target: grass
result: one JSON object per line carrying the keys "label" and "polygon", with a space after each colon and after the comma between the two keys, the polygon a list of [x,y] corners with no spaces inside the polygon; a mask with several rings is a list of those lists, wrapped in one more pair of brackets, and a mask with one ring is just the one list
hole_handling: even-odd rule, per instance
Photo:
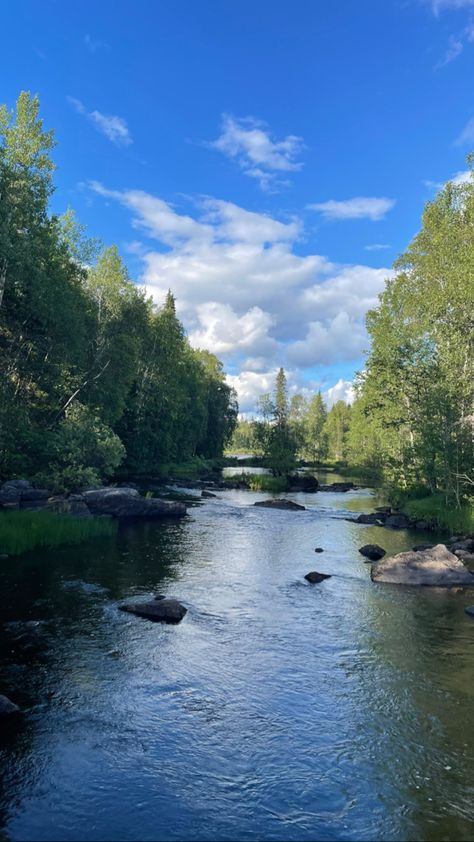
{"label": "grass", "polygon": [[0,517],[0,554],[17,555],[38,548],[52,548],[65,544],[76,544],[89,539],[114,534],[117,528],[117,522],[107,518],[76,518],[72,516],[38,511],[1,512]]}
{"label": "grass", "polygon": [[288,482],[286,477],[275,477],[269,474],[258,474],[243,473],[237,474],[227,478],[230,484],[236,482],[244,484],[253,491],[264,491],[276,493],[286,490]]}
{"label": "grass", "polygon": [[411,519],[428,521],[432,526],[447,530],[452,534],[458,533],[463,534],[469,534],[474,533],[474,508],[472,504],[457,508],[446,504],[446,499],[442,493],[421,498],[408,500],[402,505],[403,510]]}

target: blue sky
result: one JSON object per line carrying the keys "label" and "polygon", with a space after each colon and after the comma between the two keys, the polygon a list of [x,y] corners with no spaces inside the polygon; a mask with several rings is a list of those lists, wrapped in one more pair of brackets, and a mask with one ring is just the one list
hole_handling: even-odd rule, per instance
{"label": "blue sky", "polygon": [[119,247],[132,275],[159,303],[170,286],[192,343],[218,353],[238,390],[242,410],[251,412],[256,396],[270,387],[279,364],[286,368],[292,389],[322,389],[330,400],[349,395],[354,372],[362,367],[367,340],[363,316],[375,303],[394,259],[418,229],[423,206],[439,184],[466,171],[465,156],[474,146],[474,0],[265,0],[149,0],[66,3],[56,0],[19,0],[2,4],[1,101],[12,105],[22,88],[39,94],[46,126],[55,128],[58,141],[55,212],[72,206],[93,235]]}

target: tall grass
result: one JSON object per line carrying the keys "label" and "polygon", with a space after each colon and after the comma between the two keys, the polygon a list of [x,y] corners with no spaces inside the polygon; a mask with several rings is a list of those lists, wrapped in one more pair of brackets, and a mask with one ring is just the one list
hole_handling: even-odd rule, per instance
{"label": "tall grass", "polygon": [[287,490],[288,482],[287,477],[276,477],[266,474],[261,474],[259,475],[249,475],[249,487],[254,491],[264,491],[276,493]]}
{"label": "tall grass", "polygon": [[72,516],[38,511],[27,511],[6,512],[0,514],[0,554],[17,555],[36,548],[52,548],[65,544],[76,544],[89,539],[114,534],[117,529],[117,523],[114,519],[102,518],[76,518]]}
{"label": "tall grass", "polygon": [[402,506],[404,512],[413,520],[426,520],[432,526],[447,530],[451,533],[469,534],[474,533],[474,505],[468,505],[458,508],[447,505],[444,495],[436,494],[422,498],[407,500]]}

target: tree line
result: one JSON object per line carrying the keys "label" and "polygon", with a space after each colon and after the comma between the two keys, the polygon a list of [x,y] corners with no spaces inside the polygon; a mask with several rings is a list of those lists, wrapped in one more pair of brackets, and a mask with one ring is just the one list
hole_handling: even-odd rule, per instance
{"label": "tree line", "polygon": [[226,384],[222,363],[210,352],[192,349],[177,315],[172,292],[159,309],[130,278],[115,246],[104,248],[94,239],[89,239],[71,210],[60,217],[50,213],[54,166],[51,153],[55,144],[53,132],[43,130],[38,98],[22,92],[13,113],[1,105],[0,111],[0,478],[26,475],[66,489],[95,484],[120,470],[128,474],[152,474],[173,463],[200,457],[207,459],[220,456],[235,426],[238,410],[235,392]]}
{"label": "tree line", "polygon": [[[240,421],[234,436],[234,446],[262,454],[276,474],[289,472],[298,458],[317,464],[326,461],[343,463],[380,479],[393,495],[417,497],[432,495],[444,498],[444,505],[460,507],[474,497],[474,169],[463,183],[448,182],[425,207],[420,231],[394,265],[395,275],[386,282],[377,307],[366,314],[370,348],[363,370],[356,376],[356,398],[350,407],[340,400],[328,412],[320,393],[307,400],[299,394],[288,400],[284,370],[279,371],[273,396],[263,395],[259,402],[259,421]],[[472,155],[467,160],[472,169]]]}
{"label": "tree line", "polygon": [[287,474],[294,470],[298,461],[302,460],[315,465],[320,465],[326,462],[337,463],[346,463],[350,453],[351,406],[339,399],[329,410],[319,390],[310,399],[299,393],[289,398],[285,371],[281,367],[276,376],[273,393],[266,393],[260,396],[257,402],[258,418],[252,420],[240,419],[236,427],[232,440],[232,448],[262,457],[275,475],[279,476]]}

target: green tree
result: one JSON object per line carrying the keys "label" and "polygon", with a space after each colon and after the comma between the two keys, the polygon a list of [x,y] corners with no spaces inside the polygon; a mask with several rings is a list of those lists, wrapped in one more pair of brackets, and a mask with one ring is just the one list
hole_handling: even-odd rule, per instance
{"label": "green tree", "polygon": [[320,391],[318,391],[308,404],[304,419],[305,427],[304,454],[305,458],[312,462],[320,462],[326,458],[328,451],[328,445],[326,425],[327,417],[327,409]]}
{"label": "green tree", "polygon": [[343,400],[338,400],[327,414],[327,418],[324,426],[323,433],[327,440],[328,456],[332,461],[341,462],[346,461],[348,450],[347,442],[350,425],[351,409]]}

